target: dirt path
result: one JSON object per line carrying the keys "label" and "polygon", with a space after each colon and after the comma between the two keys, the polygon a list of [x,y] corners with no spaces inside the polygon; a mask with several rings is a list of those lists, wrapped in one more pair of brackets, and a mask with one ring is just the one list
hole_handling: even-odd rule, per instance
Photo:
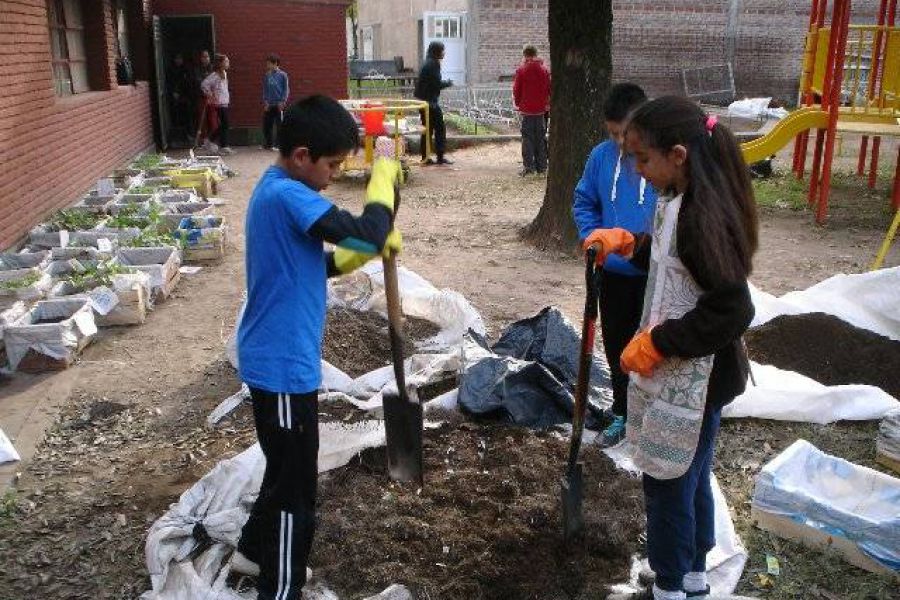
{"label": "dirt path", "polygon": [[[184,278],[172,299],[156,308],[144,326],[105,331],[74,368],[63,374],[39,377],[15,376],[11,382],[0,382],[0,394],[60,417],[33,461],[24,465],[16,491],[4,497],[0,510],[0,598],[133,598],[148,587],[143,559],[144,531],[175,498],[220,459],[241,450],[253,441],[246,414],[233,427],[211,432],[203,427],[206,414],[240,385],[224,360],[223,345],[232,328],[243,288],[243,213],[258,176],[273,158],[270,153],[247,149],[228,160],[240,175],[224,184],[221,195],[230,201],[220,211],[231,226],[231,250],[223,262]],[[455,167],[419,170],[405,189],[399,221],[407,246],[401,262],[441,287],[459,290],[482,312],[493,334],[514,319],[530,316],[548,304],[558,305],[576,324],[580,319],[582,289],[580,261],[572,255],[539,252],[518,242],[517,232],[536,212],[542,198],[544,180],[519,178],[516,145],[476,148],[457,153]],[[753,281],[773,294],[803,288],[839,271],[858,272],[869,262],[886,225],[874,203],[862,225],[848,225],[859,200],[835,198],[838,217],[828,229],[815,229],[808,214],[786,211],[766,211],[763,220],[763,240]],[[734,477],[726,487],[733,505],[744,506],[752,477],[759,468],[759,463],[725,466]],[[362,200],[362,182],[342,182],[328,191],[341,205],[358,211]],[[854,569],[848,576],[839,561],[834,569],[852,585],[871,580]],[[736,433],[732,438],[757,446],[760,433]],[[889,257],[889,264],[900,264],[897,248]],[[751,553],[769,547],[753,540]]]}

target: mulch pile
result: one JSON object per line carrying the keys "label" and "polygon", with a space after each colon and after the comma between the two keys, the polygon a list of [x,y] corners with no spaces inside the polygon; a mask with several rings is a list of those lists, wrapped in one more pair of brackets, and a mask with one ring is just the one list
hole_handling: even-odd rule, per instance
{"label": "mulch pile", "polygon": [[[365,312],[342,308],[333,308],[328,311],[323,347],[323,359],[354,378],[391,363],[391,352],[387,320],[375,312]],[[438,327],[430,322],[412,317],[406,317],[404,325],[405,358],[416,352],[414,342],[427,339],[435,335],[440,331]]]}
{"label": "mulch pile", "polygon": [[865,384],[879,387],[896,398],[900,398],[900,343],[867,330],[858,328],[836,317],[822,313],[780,316],[761,326],[748,330],[745,335],[750,358],[756,362],[773,365],[782,369],[795,371],[826,385]]}
{"label": "mulch pile", "polygon": [[380,591],[392,583],[406,584],[418,598],[547,599],[604,597],[609,585],[628,579],[631,555],[638,550],[644,519],[640,480],[615,469],[611,461],[595,448],[585,448],[585,536],[567,546],[562,540],[560,514],[560,481],[565,465],[567,442],[553,434],[491,424],[483,425],[462,421],[458,415],[447,415],[448,423],[425,433],[425,486],[389,483],[383,448],[366,452],[346,466],[320,479],[317,535],[310,563],[316,578],[321,578],[343,598],[362,598]]}

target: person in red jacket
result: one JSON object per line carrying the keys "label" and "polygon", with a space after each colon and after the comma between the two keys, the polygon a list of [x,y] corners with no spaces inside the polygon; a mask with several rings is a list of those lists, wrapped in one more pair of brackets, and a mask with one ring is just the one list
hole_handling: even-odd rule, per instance
{"label": "person in red jacket", "polygon": [[550,72],[538,56],[537,49],[532,45],[526,45],[523,51],[523,61],[516,71],[513,86],[513,97],[516,110],[522,114],[522,126],[521,124],[523,169],[520,174],[524,176],[533,173],[543,174],[547,167],[547,150],[545,114],[549,111],[550,99]]}

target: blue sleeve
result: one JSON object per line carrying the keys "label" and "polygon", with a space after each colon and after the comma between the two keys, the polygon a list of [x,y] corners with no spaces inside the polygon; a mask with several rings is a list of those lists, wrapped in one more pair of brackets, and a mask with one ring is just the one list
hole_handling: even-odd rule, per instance
{"label": "blue sleeve", "polygon": [[312,226],[327,212],[333,207],[332,203],[319,194],[295,182],[289,182],[284,187],[284,191],[276,196],[281,200],[281,204],[287,220],[291,227],[302,233],[307,234]]}
{"label": "blue sleeve", "polygon": [[602,227],[602,200],[597,193],[602,159],[602,149],[599,145],[591,153],[585,166],[583,174],[575,189],[574,195],[573,214],[580,240],[585,240],[592,230]]}

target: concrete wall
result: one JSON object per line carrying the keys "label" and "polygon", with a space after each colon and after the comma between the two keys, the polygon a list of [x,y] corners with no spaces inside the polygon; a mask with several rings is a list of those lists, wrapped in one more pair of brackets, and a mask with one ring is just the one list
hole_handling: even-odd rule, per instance
{"label": "concrete wall", "polygon": [[[469,0],[359,0],[359,17],[360,37],[362,28],[373,25],[377,31],[374,50],[375,54],[374,58],[388,60],[398,56],[403,56],[405,66],[414,69],[419,68],[418,23],[425,11],[440,12],[461,12],[469,10]],[[360,54],[362,57],[362,42],[360,42]]]}
{"label": "concrete wall", "polygon": [[[3,0],[0,4],[0,251],[20,241],[30,228],[57,210],[75,202],[95,181],[152,144],[152,134],[149,85],[141,81],[135,86],[117,86],[115,76],[115,49],[110,0],[92,0],[86,7],[86,30],[92,34],[86,45],[92,91],[65,97],[56,97],[53,84],[46,0]],[[138,1],[133,4],[131,28],[132,52],[137,77],[147,77],[146,3]]]}

